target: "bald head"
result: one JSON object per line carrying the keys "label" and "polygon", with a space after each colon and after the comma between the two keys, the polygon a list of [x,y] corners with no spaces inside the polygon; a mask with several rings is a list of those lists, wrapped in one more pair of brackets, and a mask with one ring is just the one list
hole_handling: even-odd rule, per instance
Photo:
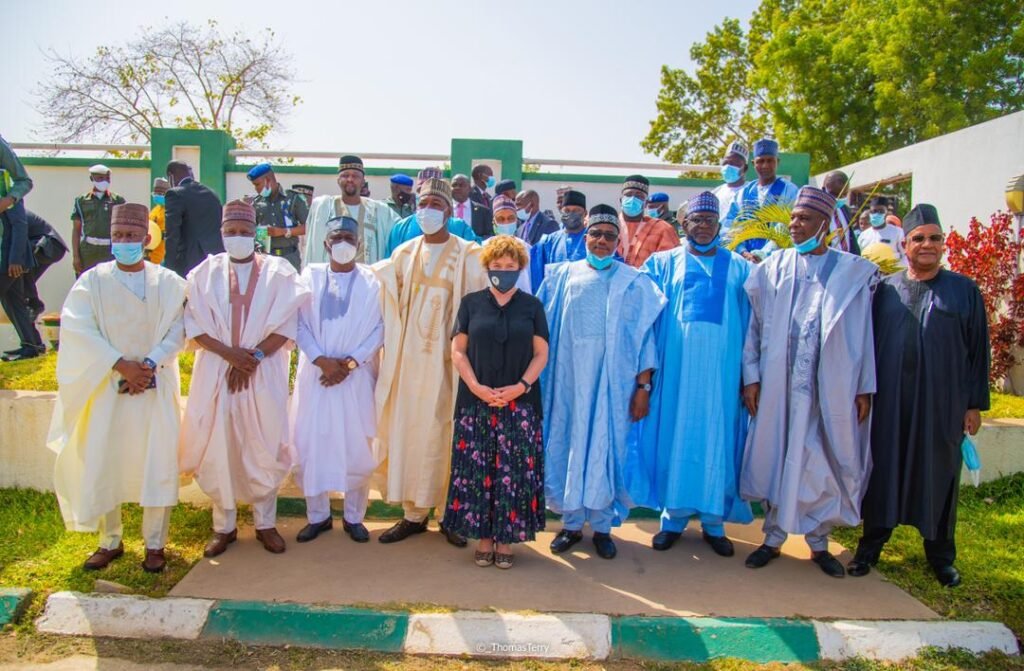
{"label": "bald head", "polygon": [[836,170],[827,174],[823,181],[823,189],[831,195],[836,198],[840,197],[847,184],[849,179],[845,173]]}
{"label": "bald head", "polygon": [[524,190],[519,192],[515,199],[516,208],[526,210],[530,217],[539,210],[539,195],[534,189]]}
{"label": "bald head", "polygon": [[457,174],[451,179],[452,194],[453,200],[458,203],[464,203],[469,197],[470,191],[472,186],[469,177],[464,174]]}

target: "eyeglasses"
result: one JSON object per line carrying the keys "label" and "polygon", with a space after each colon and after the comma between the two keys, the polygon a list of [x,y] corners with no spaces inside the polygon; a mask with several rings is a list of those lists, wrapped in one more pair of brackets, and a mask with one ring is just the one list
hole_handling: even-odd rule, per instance
{"label": "eyeglasses", "polygon": [[588,232],[588,236],[595,239],[602,238],[609,242],[613,242],[617,240],[618,236],[618,232],[596,230],[591,228]]}
{"label": "eyeglasses", "polygon": [[925,242],[926,240],[933,243],[940,244],[944,242],[944,236],[940,234],[935,234],[927,236],[919,234],[909,238],[911,242],[918,244]]}

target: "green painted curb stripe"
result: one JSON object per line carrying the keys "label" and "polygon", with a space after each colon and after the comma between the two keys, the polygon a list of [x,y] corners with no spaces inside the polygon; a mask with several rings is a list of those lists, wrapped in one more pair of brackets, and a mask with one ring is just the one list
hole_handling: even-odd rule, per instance
{"label": "green painted curb stripe", "polygon": [[0,627],[16,622],[19,618],[23,609],[27,604],[32,591],[24,588],[0,588]]}
{"label": "green painted curb stripe", "polygon": [[408,627],[409,615],[404,613],[340,607],[319,607],[295,604],[248,601],[219,601],[211,610],[201,637],[206,638],[224,638],[260,645],[289,645],[345,649],[359,649],[386,652],[401,652]]}
{"label": "green painted curb stripe", "polygon": [[818,660],[820,651],[814,626],[810,621],[746,618],[669,618],[613,617],[611,635],[613,655],[618,657],[639,658],[660,661],[684,661],[703,662],[718,658],[732,657],[757,662],[808,662]]}

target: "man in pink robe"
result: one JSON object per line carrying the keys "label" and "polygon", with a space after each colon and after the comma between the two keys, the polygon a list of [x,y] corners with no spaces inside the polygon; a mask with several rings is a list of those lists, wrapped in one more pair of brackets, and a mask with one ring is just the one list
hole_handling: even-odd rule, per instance
{"label": "man in pink robe", "polygon": [[198,350],[180,439],[179,462],[182,473],[192,476],[213,502],[213,535],[203,554],[208,557],[220,555],[237,537],[237,501],[252,505],[257,540],[271,553],[284,553],[286,544],[275,528],[277,491],[292,462],[287,416],[288,398],[289,353],[296,335],[298,310],[311,294],[286,259],[254,254],[256,219],[253,207],[242,201],[231,201],[223,210],[222,234],[227,252],[208,257],[189,274],[185,318],[186,336]]}

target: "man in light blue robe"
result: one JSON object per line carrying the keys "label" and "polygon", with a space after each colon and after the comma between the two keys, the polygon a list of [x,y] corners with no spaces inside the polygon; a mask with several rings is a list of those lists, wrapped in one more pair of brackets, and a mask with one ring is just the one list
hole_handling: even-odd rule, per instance
{"label": "man in light blue robe", "polygon": [[591,209],[587,228],[587,259],[550,266],[538,294],[544,304],[551,334],[548,364],[542,376],[545,456],[545,496],[550,509],[563,515],[563,527],[551,545],[552,553],[563,553],[582,539],[582,527],[589,521],[597,554],[609,560],[617,551],[610,535],[611,527],[619,525],[633,505],[625,486],[625,470],[630,440],[648,410],[651,378],[657,364],[652,327],[666,300],[648,276],[612,259],[619,237],[619,218],[614,208],[601,204]]}
{"label": "man in light blue robe", "polygon": [[781,545],[790,533],[804,534],[813,560],[827,575],[842,579],[846,571],[828,549],[828,534],[835,525],[856,526],[871,469],[869,438],[871,397],[876,390],[871,300],[878,277],[877,267],[865,259],[828,248],[824,243],[836,202],[829,193],[806,185],[799,192],[788,227],[795,245],[770,256],[752,271],[745,286],[753,311],[743,353],[744,402],[752,416],[741,472],[740,492],[745,499],[762,501],[765,507],[764,543],[745,560],[748,568],[761,568],[779,556]]}
{"label": "man in light blue robe", "polygon": [[719,201],[715,195],[706,191],[689,200],[683,225],[688,239],[683,247],[653,254],[641,268],[665,294],[669,304],[656,323],[655,336],[659,360],[648,419],[644,420],[637,465],[627,470],[630,492],[637,505],[662,510],[661,529],[651,542],[654,550],[667,550],[678,540],[691,517],[700,517],[703,538],[720,556],[733,556],[734,546],[726,536],[723,522],[750,523],[753,518],[749,504],[739,497],[739,474],[748,417],[741,400],[741,356],[749,319],[749,303],[744,287],[751,265],[739,255],[720,247]]}
{"label": "man in light blue robe", "polygon": [[[385,258],[389,258],[400,245],[424,234],[418,223],[416,214],[413,214],[395,224],[391,230],[386,248]],[[447,227],[450,234],[468,241],[480,243],[481,239],[476,235],[471,226],[461,219],[451,216],[447,221]]]}

